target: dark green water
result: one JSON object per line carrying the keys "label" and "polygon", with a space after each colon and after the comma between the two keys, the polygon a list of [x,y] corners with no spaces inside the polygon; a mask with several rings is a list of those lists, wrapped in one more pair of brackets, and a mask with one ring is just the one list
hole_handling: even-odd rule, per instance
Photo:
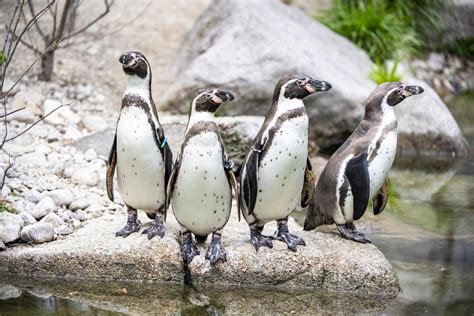
{"label": "dark green water", "polygon": [[[395,267],[401,284],[402,292],[395,300],[381,297],[361,297],[340,293],[323,293],[316,291],[289,291],[272,289],[238,288],[202,288],[198,291],[177,285],[161,285],[94,282],[75,282],[67,281],[0,277],[0,315],[48,315],[55,314],[68,315],[157,314],[216,315],[224,313],[235,314],[275,314],[282,313],[331,314],[450,315],[474,315],[474,156],[454,167],[449,163],[438,163],[435,167],[409,169],[401,160],[390,173],[391,189],[390,205],[381,216],[365,216],[358,226],[370,234],[371,238]],[[474,94],[458,98],[449,104],[451,111],[458,121],[470,144],[474,149]],[[300,221],[304,214],[300,214],[296,220]]]}

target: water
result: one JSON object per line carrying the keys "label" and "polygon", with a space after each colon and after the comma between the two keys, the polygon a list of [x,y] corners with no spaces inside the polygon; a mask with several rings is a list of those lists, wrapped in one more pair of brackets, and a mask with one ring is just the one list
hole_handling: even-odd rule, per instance
{"label": "water", "polygon": [[[374,242],[393,265],[400,280],[402,292],[395,300],[391,299],[314,291],[294,291],[269,288],[222,288],[206,287],[196,290],[177,285],[157,285],[132,283],[86,282],[24,278],[1,277],[0,292],[0,315],[39,315],[62,314],[73,315],[86,314],[111,315],[132,313],[137,314],[228,314],[326,313],[341,313],[429,315],[474,315],[474,308],[474,241],[474,155],[469,160],[454,166],[452,162],[417,163],[415,168],[406,168],[413,163],[399,158],[390,174],[391,188],[389,205],[382,215],[376,217],[367,213],[357,226],[369,233]],[[471,104],[474,100],[474,94],[455,99],[450,106],[472,148],[474,148],[474,108]],[[298,214],[298,222],[304,218],[304,214]]]}

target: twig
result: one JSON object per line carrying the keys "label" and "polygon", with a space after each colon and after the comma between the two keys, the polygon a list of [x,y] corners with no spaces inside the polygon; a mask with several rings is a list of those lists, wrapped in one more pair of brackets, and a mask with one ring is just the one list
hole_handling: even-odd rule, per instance
{"label": "twig", "polygon": [[23,107],[18,109],[17,109],[8,113],[0,115],[0,118],[3,118],[10,115],[25,109],[25,107]]}
{"label": "twig", "polygon": [[64,106],[69,106],[73,103],[71,101],[70,103],[62,104],[51,111],[41,118],[39,119],[27,128],[18,134],[12,137],[5,140],[5,142],[8,142],[17,138],[22,135],[28,131],[36,125],[41,122],[49,116],[54,112]]}
{"label": "twig", "polygon": [[[35,15],[34,6],[33,8],[32,0],[28,0],[28,6],[32,17],[36,16]],[[36,28],[37,32],[41,35],[42,38],[45,38],[46,35],[44,33],[41,29],[39,23],[35,23]]]}
{"label": "twig", "polygon": [[[12,28],[13,22],[18,11],[19,10],[20,10],[22,6],[22,2],[19,0],[17,0],[14,10],[12,14],[12,17],[8,26],[5,27],[9,30],[13,29]],[[10,41],[10,47],[11,45],[11,38],[10,40],[8,33],[7,36],[5,38],[4,45],[2,49],[2,51],[5,55],[8,50],[7,48]],[[7,57],[8,59],[8,54]]]}
{"label": "twig", "polygon": [[86,30],[101,19],[106,15],[109,13],[110,9],[114,2],[114,0],[104,0],[105,8],[104,12],[97,17],[89,23],[87,24],[82,28],[64,37],[63,40],[67,40],[76,35],[85,31]]}
{"label": "twig", "polygon": [[[2,181],[0,186],[0,190],[2,189],[5,183],[6,176],[8,171],[13,165],[13,163],[11,155],[2,148],[1,150],[8,156],[9,163],[7,167],[5,169],[2,177]],[[3,201],[3,195],[2,197],[0,192],[0,197]]]}

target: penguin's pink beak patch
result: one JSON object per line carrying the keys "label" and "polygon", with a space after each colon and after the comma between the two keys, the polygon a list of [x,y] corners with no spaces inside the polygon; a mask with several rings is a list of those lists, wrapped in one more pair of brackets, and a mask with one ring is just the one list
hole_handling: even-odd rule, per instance
{"label": "penguin's pink beak patch", "polygon": [[305,88],[307,91],[307,92],[311,94],[315,92],[317,90],[309,83],[308,82],[305,86]]}
{"label": "penguin's pink beak patch", "polygon": [[216,104],[220,104],[223,103],[223,100],[219,97],[214,94],[212,97],[212,101]]}

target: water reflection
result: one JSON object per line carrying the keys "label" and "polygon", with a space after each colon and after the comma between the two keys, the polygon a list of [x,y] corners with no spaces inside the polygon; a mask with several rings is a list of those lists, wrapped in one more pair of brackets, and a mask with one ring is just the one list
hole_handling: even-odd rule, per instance
{"label": "water reflection", "polygon": [[119,314],[110,311],[104,310],[76,301],[54,296],[50,293],[45,292],[44,289],[33,288],[24,290],[9,284],[0,284],[0,315],[55,315],[79,315],[83,314],[106,315],[115,315]]}
{"label": "water reflection", "polygon": [[[266,287],[264,288],[216,287],[206,286],[195,288],[186,287],[181,285],[163,285],[140,283],[97,282],[87,281],[69,281],[22,278],[8,276],[8,286],[23,290],[23,294],[15,299],[11,298],[0,302],[1,312],[15,313],[23,309],[30,312],[59,313],[68,309],[75,312],[109,310],[115,313],[136,314],[209,314],[213,315],[228,314],[286,314],[291,313],[308,314],[332,313],[336,311],[344,311],[350,314],[357,313],[374,313],[381,312],[388,307],[393,300],[378,296],[355,295],[344,293],[330,293],[313,290],[285,290]],[[31,294],[31,290],[52,295],[48,298],[39,299]],[[0,276],[0,280],[6,280],[7,276]]]}

